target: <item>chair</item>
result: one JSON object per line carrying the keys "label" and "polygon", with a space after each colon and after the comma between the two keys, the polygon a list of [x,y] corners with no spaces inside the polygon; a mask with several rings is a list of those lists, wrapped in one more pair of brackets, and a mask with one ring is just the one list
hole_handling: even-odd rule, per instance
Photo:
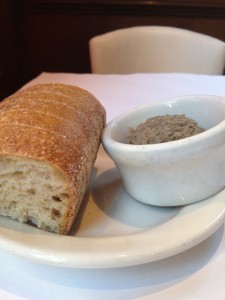
{"label": "chair", "polygon": [[218,39],[202,34],[184,29],[161,26],[140,26],[116,30],[93,37],[89,42],[89,48],[92,73],[107,74],[124,74],[142,72],[177,72],[201,74],[219,75],[223,74],[225,63],[225,43]]}

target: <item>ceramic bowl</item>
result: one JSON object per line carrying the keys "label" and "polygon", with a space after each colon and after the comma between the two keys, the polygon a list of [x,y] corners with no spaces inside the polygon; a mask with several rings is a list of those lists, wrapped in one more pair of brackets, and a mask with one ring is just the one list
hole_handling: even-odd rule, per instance
{"label": "ceramic bowl", "polygon": [[[217,96],[207,95],[190,95],[169,99],[159,102],[154,102],[125,113],[117,117],[108,124],[103,131],[102,138],[102,142],[105,150],[115,163],[120,173],[126,191],[134,198],[139,201],[149,204],[159,206],[178,206],[193,203],[208,198],[222,190],[225,186],[225,98]],[[149,118],[154,116],[165,115],[183,114],[187,117],[194,119],[205,131],[194,136],[174,141],[159,144],[143,145],[132,145],[127,142],[128,127],[135,127]]]}

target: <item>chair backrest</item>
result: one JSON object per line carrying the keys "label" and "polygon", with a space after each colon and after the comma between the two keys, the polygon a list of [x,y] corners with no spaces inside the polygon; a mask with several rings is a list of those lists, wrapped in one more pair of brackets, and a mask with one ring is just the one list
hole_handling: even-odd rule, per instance
{"label": "chair backrest", "polygon": [[142,72],[177,72],[201,74],[209,74],[216,75],[223,74],[225,63],[225,43],[222,41],[213,37],[184,29],[164,26],[140,26],[117,30],[93,37],[89,42],[89,49],[92,72],[102,74],[122,74]]}

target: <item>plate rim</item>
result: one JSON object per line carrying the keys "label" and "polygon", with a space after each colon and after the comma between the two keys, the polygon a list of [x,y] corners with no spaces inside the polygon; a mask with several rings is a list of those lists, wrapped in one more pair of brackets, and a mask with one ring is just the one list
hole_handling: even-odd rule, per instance
{"label": "plate rim", "polygon": [[[150,245],[146,244],[160,238],[157,229],[147,229],[141,232],[126,235],[99,237],[82,237],[57,235],[53,233],[41,232],[41,235],[35,235],[32,233],[15,232],[8,228],[4,228],[0,227],[0,249],[10,253],[33,261],[39,263],[69,268],[94,269],[114,268],[131,266],[153,262],[175,255],[188,249],[198,244],[210,236],[221,226],[224,221],[225,213],[225,189],[217,194],[207,199],[196,203],[181,207],[178,214],[166,224],[162,224],[165,230],[171,222],[176,223],[179,217],[178,226],[185,217],[185,222],[192,221],[192,222],[199,221],[201,226],[197,231],[190,230],[186,236],[184,235],[177,240],[170,241],[157,248]],[[210,213],[201,220],[196,220],[201,212],[205,211]],[[191,210],[190,215],[181,216],[185,210]],[[173,239],[177,233],[175,229],[172,234]],[[141,245],[145,242],[145,247],[139,247],[136,245]],[[193,220],[192,215],[196,213],[196,217]],[[30,226],[25,223],[20,226]],[[56,248],[63,244],[63,252],[62,247]],[[35,228],[34,230],[40,231]]]}

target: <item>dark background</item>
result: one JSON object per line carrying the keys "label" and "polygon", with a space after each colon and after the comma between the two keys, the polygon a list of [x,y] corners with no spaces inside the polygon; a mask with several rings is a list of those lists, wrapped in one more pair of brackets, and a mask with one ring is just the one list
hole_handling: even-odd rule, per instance
{"label": "dark background", "polygon": [[85,73],[90,72],[90,66],[88,46],[89,39],[96,35],[120,28],[142,25],[165,25],[185,28],[216,37],[225,41],[225,0],[186,0],[168,1],[116,0],[49,0],[45,1],[41,0],[0,0],[0,99],[2,99],[15,91],[25,83],[44,71],[49,72],[62,72]]}

